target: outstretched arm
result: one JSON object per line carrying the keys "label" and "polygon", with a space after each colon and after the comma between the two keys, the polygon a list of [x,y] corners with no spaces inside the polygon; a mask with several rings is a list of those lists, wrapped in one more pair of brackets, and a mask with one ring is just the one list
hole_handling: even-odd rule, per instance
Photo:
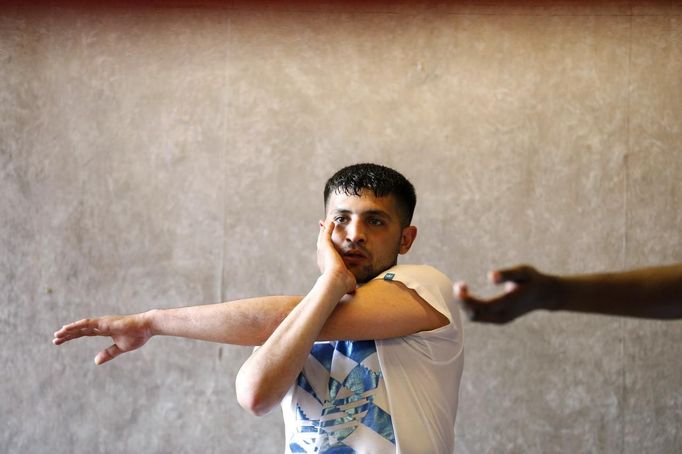
{"label": "outstretched arm", "polygon": [[507,323],[535,309],[560,310],[655,319],[675,319],[682,318],[682,264],[645,268],[621,272],[590,274],[570,276],[556,276],[542,273],[532,267],[523,265],[490,273],[491,282],[505,285],[505,292],[490,299],[482,299],[470,295],[466,284],[462,283],[455,284],[455,292],[472,321],[492,323]]}
{"label": "outstretched arm", "polygon": [[111,337],[114,343],[95,357],[95,363],[99,365],[111,360],[123,353],[134,350],[142,346],[154,335],[168,335],[208,341],[248,346],[261,345],[300,300],[301,296],[267,296],[209,305],[193,306],[173,309],[153,310],[137,314],[118,316],[108,316],[81,320],[64,326],[54,334],[53,344],[58,345],[85,336],[102,336]]}
{"label": "outstretched arm", "polygon": [[[95,362],[98,366],[122,354],[139,348],[155,335],[175,336],[207,341],[247,346],[262,345],[303,297],[299,296],[267,296],[221,303],[162,310],[157,309],[137,314],[84,319],[64,326],[54,334],[53,344],[60,345],[83,336],[97,336],[112,337],[113,344],[96,355]],[[346,295],[334,310],[318,336],[318,340],[331,340],[342,339],[353,340],[397,337],[435,328],[447,324],[447,319],[436,311],[419,297],[414,290],[408,289],[401,283],[380,280],[367,283],[352,294]]]}

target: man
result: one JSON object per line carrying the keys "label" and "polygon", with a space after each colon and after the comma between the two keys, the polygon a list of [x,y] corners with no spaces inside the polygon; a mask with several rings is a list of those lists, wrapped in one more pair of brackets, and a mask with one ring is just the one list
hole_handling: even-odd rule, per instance
{"label": "man", "polygon": [[428,266],[397,265],[397,256],[409,252],[418,231],[411,223],[416,200],[413,186],[399,172],[374,164],[357,164],[340,170],[326,182],[324,194],[326,218],[320,222],[316,256],[321,274],[305,297],[267,297],[210,305],[78,321],[55,333],[55,345],[85,335],[111,336],[115,343],[95,357],[97,365],[143,345],[155,333],[243,345],[261,345],[241,367],[236,384],[238,400],[243,407],[260,416],[281,403],[285,419],[287,452],[431,453],[453,452],[454,426],[463,358],[461,325],[450,282],[443,274]]}
{"label": "man", "polygon": [[493,283],[506,285],[506,292],[489,299],[483,299],[471,296],[465,283],[457,283],[454,290],[472,321],[499,324],[507,323],[531,311],[538,309],[569,311],[654,319],[682,319],[682,264],[669,265],[635,269],[628,271],[565,276],[545,274],[530,266],[524,265],[491,272],[489,278]]}

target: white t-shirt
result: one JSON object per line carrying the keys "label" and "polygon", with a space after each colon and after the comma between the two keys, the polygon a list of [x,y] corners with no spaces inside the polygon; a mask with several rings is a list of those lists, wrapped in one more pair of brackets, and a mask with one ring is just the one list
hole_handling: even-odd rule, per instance
{"label": "white t-shirt", "polygon": [[458,402],[459,385],[463,366],[463,342],[461,321],[449,279],[433,267],[421,265],[397,265],[374,278],[401,282],[407,287],[416,291],[419,296],[450,321],[446,326],[408,336],[383,340],[316,342],[301,373],[281,403],[284,416],[287,453],[396,453],[401,454],[452,453],[454,448],[454,426]]}

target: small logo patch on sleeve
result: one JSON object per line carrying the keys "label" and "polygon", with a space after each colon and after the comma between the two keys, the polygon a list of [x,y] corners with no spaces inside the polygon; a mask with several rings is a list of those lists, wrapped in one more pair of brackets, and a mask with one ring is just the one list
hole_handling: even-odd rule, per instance
{"label": "small logo patch on sleeve", "polygon": [[388,281],[392,281],[395,276],[395,274],[393,273],[386,273],[383,279]]}

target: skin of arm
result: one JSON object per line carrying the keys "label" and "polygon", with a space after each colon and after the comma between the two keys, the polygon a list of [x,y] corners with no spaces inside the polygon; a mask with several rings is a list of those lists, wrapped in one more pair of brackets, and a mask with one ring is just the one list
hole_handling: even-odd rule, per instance
{"label": "skin of arm", "polygon": [[469,294],[466,283],[455,283],[455,293],[462,302],[471,321],[490,323],[507,323],[535,309],[557,310],[654,319],[682,319],[682,264],[671,265],[637,269],[629,271],[565,276],[543,274],[531,266],[523,265],[489,273],[492,282],[505,285],[505,292],[490,299],[477,298]]}
{"label": "skin of arm", "polygon": [[[366,285],[356,290],[356,279],[346,267],[331,240],[334,224],[331,220],[322,229],[318,238],[318,262],[322,271],[312,290],[291,312],[261,347],[254,352],[241,368],[236,379],[237,398],[241,406],[259,416],[267,413],[280,402],[302,369],[315,340],[328,337],[335,339],[369,338],[376,339],[411,334],[424,329],[431,329],[447,324],[447,319],[402,285],[375,285]],[[396,311],[398,316],[373,318],[371,317]],[[374,322],[370,326],[365,323],[368,318]],[[328,319],[335,312],[333,320]]]}
{"label": "skin of arm", "polygon": [[287,315],[302,300],[301,296],[267,296],[215,304],[169,309],[154,309],[143,313],[118,316],[107,316],[80,320],[64,326],[54,334],[53,344],[60,345],[83,336],[110,336],[115,343],[96,355],[95,363],[99,365],[109,361],[123,353],[129,352],[141,347],[154,335],[176,336],[200,340],[248,346],[261,345]]}
{"label": "skin of arm", "polygon": [[563,310],[656,319],[675,319],[682,318],[682,264],[652,267],[620,272],[561,277],[558,278],[557,310]]}
{"label": "skin of arm", "polygon": [[[112,338],[113,344],[96,355],[95,363],[99,365],[109,361],[124,353],[140,348],[154,335],[175,336],[207,341],[247,346],[262,345],[304,297],[298,296],[265,296],[215,304],[169,309],[157,309],[137,314],[84,319],[64,326],[54,334],[53,344],[60,345],[83,336],[103,336]],[[381,339],[403,336],[444,326],[449,320],[419,297],[415,291],[407,288],[401,282],[374,280],[343,296],[326,321],[318,335],[316,340],[352,340]]]}
{"label": "skin of arm", "polygon": [[312,289],[275,330],[262,347],[256,350],[241,367],[236,379],[236,391],[238,401],[243,408],[258,416],[266,414],[279,403],[301,370],[312,346],[327,319],[341,298],[349,289],[344,283],[344,278],[335,276],[335,273],[324,273],[317,281]]}
{"label": "skin of arm", "polygon": [[[403,336],[443,326],[448,323],[447,318],[435,310],[416,293],[399,282],[379,280],[374,280],[342,296],[320,331],[317,340],[352,340],[383,339]],[[176,309],[154,310],[148,312],[150,330],[152,335],[174,336],[221,343],[246,346],[261,346],[289,314],[304,298],[300,296],[265,296],[209,305],[184,307]]]}

